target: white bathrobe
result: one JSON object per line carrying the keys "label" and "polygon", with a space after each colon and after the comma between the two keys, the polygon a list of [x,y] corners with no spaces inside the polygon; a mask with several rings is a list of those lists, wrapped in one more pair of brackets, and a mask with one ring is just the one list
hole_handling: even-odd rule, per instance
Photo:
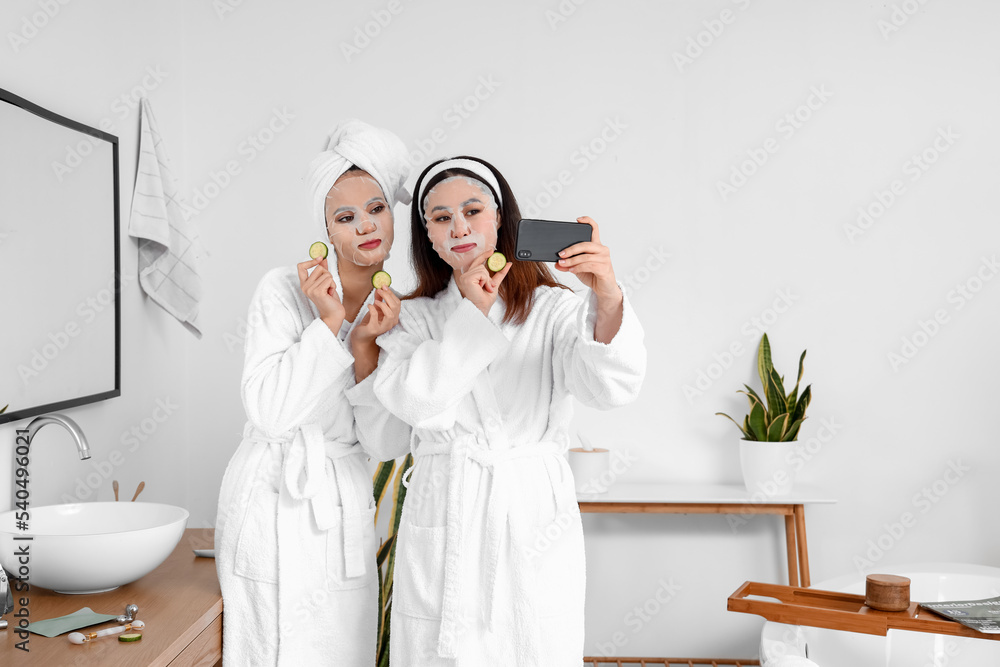
{"label": "white bathrobe", "polygon": [[[532,311],[524,325],[501,323],[505,306],[499,298],[487,318],[459,292],[454,280],[436,297],[404,301],[398,326],[377,340],[383,351],[377,372],[347,392],[359,424],[376,421],[384,406],[414,428],[411,446],[416,456],[402,517],[396,552],[390,650],[392,667],[469,666],[578,667],[583,654],[585,569],[582,529],[572,476],[563,454],[568,447],[573,398],[600,409],[624,405],[637,397],[644,375],[646,356],[641,327],[626,297],[621,328],[609,345],[594,342],[596,297],[584,299],[568,290],[539,287]],[[397,441],[386,440],[377,455],[385,459],[405,453]]]}
{"label": "white bathrobe", "polygon": [[[242,394],[248,419],[241,443],[225,473],[220,494],[216,533],[217,567],[224,600],[224,664],[238,667],[265,665],[293,666],[373,667],[375,658],[378,599],[372,482],[363,452],[357,442],[352,408],[343,393],[355,384],[352,356],[346,339],[352,326],[346,322],[338,337],[318,318],[316,308],[301,291],[295,267],[272,270],[263,278],[250,304]],[[357,321],[368,311],[363,305]]]}

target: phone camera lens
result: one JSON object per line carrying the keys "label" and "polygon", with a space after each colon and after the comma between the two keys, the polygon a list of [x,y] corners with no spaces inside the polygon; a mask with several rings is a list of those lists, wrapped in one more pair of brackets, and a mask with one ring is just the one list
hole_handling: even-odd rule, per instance
{"label": "phone camera lens", "polygon": [[531,257],[531,252],[527,250],[522,250],[517,253],[519,258],[527,258]]}

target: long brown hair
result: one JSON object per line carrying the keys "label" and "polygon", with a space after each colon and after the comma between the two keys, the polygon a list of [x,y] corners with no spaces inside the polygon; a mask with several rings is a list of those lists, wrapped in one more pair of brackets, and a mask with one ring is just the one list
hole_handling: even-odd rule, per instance
{"label": "long brown hair", "polygon": [[[481,159],[467,156],[449,159],[465,159],[479,162],[492,172],[500,186],[500,193],[496,193],[492,186],[470,171],[458,168],[444,170],[432,177],[425,186],[422,182],[427,171],[444,160],[438,160],[423,170],[414,187],[415,194],[411,206],[411,257],[419,283],[413,292],[403,298],[432,297],[447,287],[454,270],[434,250],[428,237],[422,210],[421,194],[446,178],[457,176],[471,177],[491,191],[497,203],[502,201],[498,214],[500,225],[498,232],[497,249],[511,261],[515,251],[517,226],[521,216],[517,202],[507,181],[494,166]],[[524,324],[533,306],[535,290],[540,286],[568,288],[557,281],[542,262],[514,261],[499,289],[499,295],[504,301],[506,310],[503,321]]]}

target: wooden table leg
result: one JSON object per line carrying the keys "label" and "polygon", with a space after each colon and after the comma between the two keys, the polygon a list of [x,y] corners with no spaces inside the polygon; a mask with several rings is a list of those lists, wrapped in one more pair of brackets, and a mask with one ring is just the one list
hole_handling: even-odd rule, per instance
{"label": "wooden table leg", "polygon": [[798,586],[799,578],[796,560],[796,529],[793,515],[787,513],[784,517],[785,523],[786,541],[789,581],[791,586]]}
{"label": "wooden table leg", "polygon": [[798,546],[798,554],[801,565],[801,586],[807,588],[811,586],[809,568],[805,522],[804,511],[804,505],[798,504],[794,506],[795,522],[795,529]]}

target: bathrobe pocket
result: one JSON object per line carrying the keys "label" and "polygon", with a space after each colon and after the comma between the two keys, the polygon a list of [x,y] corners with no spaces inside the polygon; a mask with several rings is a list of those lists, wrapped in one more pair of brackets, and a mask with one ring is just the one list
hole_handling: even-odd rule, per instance
{"label": "bathrobe pocket", "polygon": [[327,532],[327,589],[333,591],[346,590],[366,587],[377,578],[376,545],[374,522],[375,509],[374,505],[362,511],[362,547],[366,569],[364,574],[354,577],[347,577],[344,543],[343,507],[337,507],[334,523]]}
{"label": "bathrobe pocket", "polygon": [[584,549],[581,518],[578,512],[567,510],[531,526],[526,536],[528,543],[525,547],[524,552],[530,564],[529,569],[534,578],[529,588],[534,594],[539,617],[557,616],[576,611],[582,613],[585,584],[584,559]]}
{"label": "bathrobe pocket", "polygon": [[395,561],[394,586],[398,594],[394,598],[394,603],[400,612],[409,616],[436,620],[441,618],[444,583],[444,571],[446,536],[446,527],[428,527],[416,526],[404,519],[400,528]]}
{"label": "bathrobe pocket", "polygon": [[278,562],[277,543],[277,516],[278,492],[265,486],[258,486],[252,490],[242,524],[237,542],[234,569],[236,575],[269,584],[277,583]]}

